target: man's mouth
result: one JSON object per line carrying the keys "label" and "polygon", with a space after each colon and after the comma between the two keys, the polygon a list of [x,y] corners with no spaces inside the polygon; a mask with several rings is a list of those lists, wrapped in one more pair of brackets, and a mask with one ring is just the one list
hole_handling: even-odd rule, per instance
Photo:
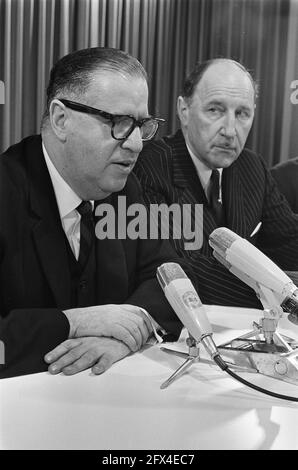
{"label": "man's mouth", "polygon": [[135,164],[135,160],[128,160],[124,161],[119,161],[114,163],[121,165],[122,165],[126,167],[127,167],[131,166]]}
{"label": "man's mouth", "polygon": [[225,151],[235,151],[236,149],[236,147],[234,146],[222,144],[216,144],[215,147]]}
{"label": "man's mouth", "polygon": [[118,161],[114,162],[114,165],[116,165],[123,169],[121,170],[128,171],[132,170],[132,169],[136,162],[135,160],[125,160],[123,161]]}

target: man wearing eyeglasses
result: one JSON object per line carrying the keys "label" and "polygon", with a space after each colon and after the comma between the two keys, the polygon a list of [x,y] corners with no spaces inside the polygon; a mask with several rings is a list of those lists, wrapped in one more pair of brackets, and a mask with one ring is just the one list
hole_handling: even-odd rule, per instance
{"label": "man wearing eyeglasses", "polygon": [[94,208],[103,203],[117,207],[117,198],[125,195],[127,204],[142,203],[140,186],[135,176],[131,174],[144,141],[153,138],[161,121],[148,115],[148,92],[146,72],[136,59],[117,49],[92,48],[72,53],[59,60],[52,70],[47,91],[47,106],[42,122],[41,136],[31,136],[8,149],[2,156],[0,162],[0,206],[1,314],[2,318],[0,339],[5,345],[6,364],[0,370],[2,377],[47,370],[54,374],[61,372],[72,374],[90,367],[95,374],[103,373],[112,363],[143,346],[154,329],[161,327],[163,331],[178,337],[181,325],[165,299],[155,277],[156,269],[162,262],[175,261],[175,254],[167,243],[159,240],[106,239],[97,240],[94,229]]}

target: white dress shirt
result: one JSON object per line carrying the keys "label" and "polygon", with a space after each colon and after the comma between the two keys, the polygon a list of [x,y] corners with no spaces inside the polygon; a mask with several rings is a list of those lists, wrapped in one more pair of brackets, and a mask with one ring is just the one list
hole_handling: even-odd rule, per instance
{"label": "white dress shirt", "polygon": [[61,176],[52,162],[47,152],[43,143],[42,142],[42,147],[47,167],[50,175],[54,190],[59,211],[62,225],[72,250],[77,260],[78,260],[80,247],[80,222],[81,216],[76,209],[83,200],[78,196]]}
{"label": "white dress shirt", "polygon": [[[59,211],[62,225],[72,250],[77,260],[79,259],[80,241],[80,222],[81,216],[76,209],[83,200],[78,196],[61,176],[51,160],[43,143],[42,144],[42,148],[48,170],[50,175],[54,190]],[[139,307],[143,314],[148,318],[151,323],[154,335],[158,342],[162,342],[162,339],[156,331],[161,329],[158,324],[145,309]],[[153,338],[149,338],[147,344],[151,342]],[[90,201],[93,206],[95,201]]]}

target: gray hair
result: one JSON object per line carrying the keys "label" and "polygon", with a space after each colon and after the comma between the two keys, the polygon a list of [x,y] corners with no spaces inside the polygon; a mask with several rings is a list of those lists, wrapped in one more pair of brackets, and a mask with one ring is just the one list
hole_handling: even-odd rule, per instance
{"label": "gray hair", "polygon": [[147,82],[148,80],[146,71],[138,60],[122,50],[111,48],[95,47],[86,49],[79,50],[62,57],[53,67],[50,74],[50,78],[47,90],[47,98],[46,109],[43,116],[43,123],[49,116],[49,108],[51,103],[54,98],[65,97],[72,95],[76,96],[85,93],[89,86],[94,73],[100,71],[108,71],[126,75],[133,77],[138,77],[142,78]]}

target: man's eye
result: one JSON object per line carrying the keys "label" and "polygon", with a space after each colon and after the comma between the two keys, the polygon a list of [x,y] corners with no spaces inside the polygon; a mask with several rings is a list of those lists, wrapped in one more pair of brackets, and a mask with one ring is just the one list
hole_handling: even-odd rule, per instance
{"label": "man's eye", "polygon": [[210,106],[212,107],[207,108],[207,112],[211,118],[214,117],[214,118],[219,117],[223,114],[224,110],[220,108],[215,106]]}
{"label": "man's eye", "polygon": [[220,108],[212,106],[213,107],[209,107],[208,110],[208,112],[211,114],[221,113],[223,111]]}
{"label": "man's eye", "polygon": [[237,112],[237,116],[241,118],[242,119],[249,119],[250,117],[250,113],[248,111],[244,110],[241,110]]}

